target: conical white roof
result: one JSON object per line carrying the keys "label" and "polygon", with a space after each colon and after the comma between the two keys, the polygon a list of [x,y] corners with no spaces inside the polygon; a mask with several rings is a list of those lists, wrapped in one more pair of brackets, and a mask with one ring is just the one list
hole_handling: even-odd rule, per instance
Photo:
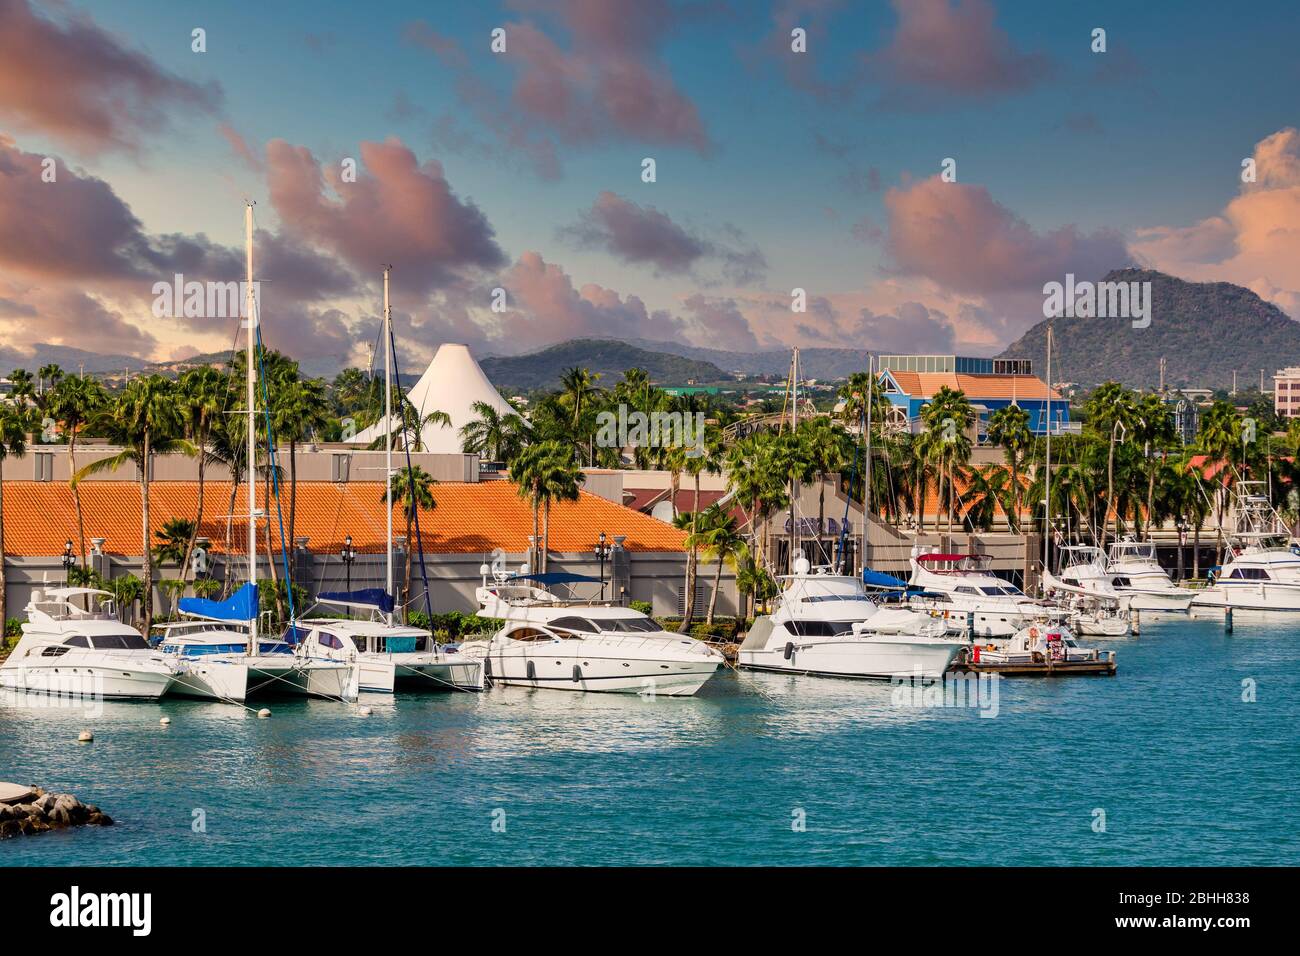
{"label": "conical white roof", "polygon": [[[422,419],[435,411],[446,412],[453,425],[426,424],[422,429],[421,439],[424,452],[453,454],[462,452],[461,427],[478,418],[472,409],[476,402],[486,403],[502,414],[514,413],[513,409],[489,381],[465,344],[446,344],[441,345],[421,378],[408,392],[408,398]],[[385,423],[381,421],[357,434],[354,442],[369,444],[385,433]]]}

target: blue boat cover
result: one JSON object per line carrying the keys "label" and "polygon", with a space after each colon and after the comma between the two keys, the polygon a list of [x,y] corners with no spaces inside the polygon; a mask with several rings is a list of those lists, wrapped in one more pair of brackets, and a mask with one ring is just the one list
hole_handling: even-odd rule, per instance
{"label": "blue boat cover", "polygon": [[547,572],[534,574],[521,574],[510,577],[508,581],[534,581],[542,585],[576,583],[600,583],[600,579],[583,575],[565,572]]}
{"label": "blue boat cover", "polygon": [[333,601],[374,607],[386,614],[392,612],[394,607],[394,599],[382,588],[369,588],[359,590],[335,592],[323,592],[318,595],[318,600],[328,602]]}
{"label": "blue boat cover", "polygon": [[882,588],[902,589],[908,586],[904,580],[891,575],[869,569],[864,569],[862,574],[863,582],[868,586]]}
{"label": "blue boat cover", "polygon": [[251,582],[244,585],[225,601],[217,601],[201,598],[182,598],[177,606],[181,612],[217,620],[246,622],[252,620],[257,616],[259,607],[257,585]]}

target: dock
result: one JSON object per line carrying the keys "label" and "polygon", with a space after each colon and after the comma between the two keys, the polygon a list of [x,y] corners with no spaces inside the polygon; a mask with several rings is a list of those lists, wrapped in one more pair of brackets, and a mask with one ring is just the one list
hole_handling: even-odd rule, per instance
{"label": "dock", "polygon": [[1107,656],[1094,660],[1074,661],[1006,662],[954,663],[949,669],[949,673],[1000,674],[1004,676],[1045,677],[1088,676],[1116,676],[1118,665],[1112,652]]}

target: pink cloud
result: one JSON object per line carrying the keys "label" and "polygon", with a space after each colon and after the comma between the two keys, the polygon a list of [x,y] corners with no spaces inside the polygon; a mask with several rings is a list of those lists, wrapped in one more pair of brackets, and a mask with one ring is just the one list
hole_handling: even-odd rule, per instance
{"label": "pink cloud", "polygon": [[108,150],[139,151],[140,133],[167,128],[172,112],[214,113],[222,99],[216,84],[199,85],[167,72],[142,53],[128,49],[88,17],[59,5],[61,15],[57,21],[37,15],[26,0],[0,0],[0,116],[20,129],[48,135],[82,153],[93,154]]}
{"label": "pink cloud", "polygon": [[868,65],[890,89],[890,99],[918,101],[927,95],[974,96],[1014,92],[1028,89],[1046,77],[1051,69],[1045,56],[1017,51],[1006,33],[995,24],[996,10],[987,0],[891,0],[900,21],[887,47],[866,57]]}
{"label": "pink cloud", "polygon": [[1287,311],[1293,318],[1300,319],[1300,130],[1288,127],[1274,133],[1257,143],[1253,152],[1257,181],[1242,184],[1238,193],[1222,211],[1190,226],[1158,226],[1137,230],[1133,250],[1140,259],[1156,268],[1193,281],[1228,281],[1243,285]]}
{"label": "pink cloud", "polygon": [[1130,257],[1120,236],[1107,232],[1084,234],[1073,226],[1064,226],[1041,235],[1010,210],[996,202],[983,186],[943,182],[938,176],[887,191],[884,201],[888,215],[887,250],[900,274],[923,276],[954,292],[982,294],[1040,290],[1043,283],[1072,272],[1082,278],[1094,278],[1129,263]]}
{"label": "pink cloud", "polygon": [[341,164],[322,167],[307,148],[276,139],[267,146],[268,183],[272,203],[287,233],[339,256],[362,274],[375,273],[387,262],[400,277],[399,289],[403,295],[423,294],[463,272],[495,267],[506,261],[485,215],[473,204],[457,198],[437,161],[419,164],[413,152],[394,137],[380,143],[362,142],[356,182],[344,182]]}
{"label": "pink cloud", "polygon": [[218,131],[227,142],[234,154],[252,170],[260,173],[265,169],[261,157],[257,155],[244,138],[230,123],[223,122],[218,125]]}

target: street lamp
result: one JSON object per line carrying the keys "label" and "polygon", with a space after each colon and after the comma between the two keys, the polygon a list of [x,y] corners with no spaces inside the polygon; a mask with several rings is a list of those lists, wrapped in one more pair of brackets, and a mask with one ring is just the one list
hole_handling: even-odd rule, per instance
{"label": "street lamp", "polygon": [[599,562],[600,572],[600,577],[601,599],[603,602],[605,594],[605,574],[604,576],[605,563],[612,553],[612,547],[607,544],[607,537],[604,531],[599,533],[598,543],[594,547],[593,551]]}
{"label": "street lamp", "polygon": [[73,553],[73,542],[67,539],[62,557],[62,563],[65,570],[65,584],[70,584],[70,574],[71,570],[76,563],[76,558]]}
{"label": "street lamp", "polygon": [[340,557],[345,566],[345,576],[346,580],[345,589],[350,592],[351,590],[350,580],[352,563],[356,560],[357,553],[353,545],[353,539],[351,535],[347,535],[344,540],[343,546],[340,550]]}

